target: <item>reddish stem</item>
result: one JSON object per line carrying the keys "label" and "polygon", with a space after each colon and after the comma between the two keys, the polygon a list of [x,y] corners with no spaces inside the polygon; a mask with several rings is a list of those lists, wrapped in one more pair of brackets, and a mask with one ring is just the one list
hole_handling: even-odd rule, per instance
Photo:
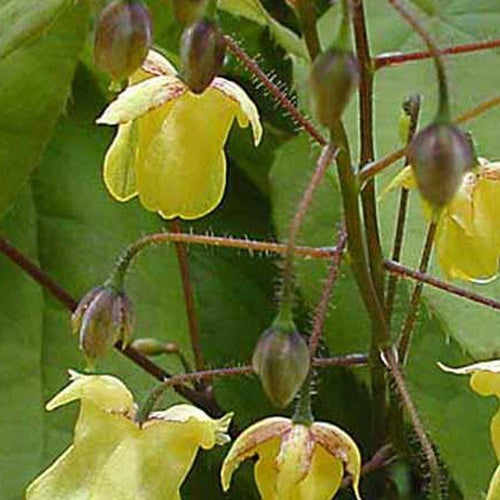
{"label": "reddish stem", "polygon": [[[379,69],[386,66],[397,65],[430,58],[432,57],[431,51],[415,51],[417,52],[405,53],[397,53],[381,54],[375,57],[373,61],[375,70]],[[453,46],[440,50],[442,55],[454,55],[465,54],[477,51],[486,50],[500,47],[500,39],[496,39],[492,40],[487,40],[479,42]]]}
{"label": "reddish stem", "polygon": [[277,85],[272,82],[252,57],[251,57],[238,45],[234,39],[226,35],[225,38],[228,49],[241,61],[248,71],[258,78],[276,101],[283,109],[287,111],[296,123],[305,131],[318,143],[324,147],[328,142],[326,138],[320,133],[309,119],[302,114],[290,100],[285,93],[283,93]]}

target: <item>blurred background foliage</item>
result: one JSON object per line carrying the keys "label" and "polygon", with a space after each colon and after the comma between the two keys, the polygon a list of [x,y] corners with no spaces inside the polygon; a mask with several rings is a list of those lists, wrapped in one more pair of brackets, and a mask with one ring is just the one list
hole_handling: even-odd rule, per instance
{"label": "blurred background foliage", "polygon": [[[110,199],[101,178],[102,159],[114,131],[94,124],[95,119],[113,96],[106,75],[97,72],[92,63],[92,32],[94,16],[106,2],[78,0],[0,0],[0,232],[77,298],[104,279],[121,249],[144,234],[168,229],[168,223],[141,208],[137,200],[121,205]],[[83,368],[83,361],[69,327],[69,312],[5,258],[0,256],[0,443],[0,482],[3,499],[19,499],[26,484],[69,444],[77,405],[48,414],[43,411],[44,402],[67,382],[67,368]],[[485,492],[495,464],[487,426],[497,401],[479,398],[469,391],[466,380],[441,373],[436,366],[437,360],[453,365],[500,355],[497,313],[428,288],[419,318],[407,373],[411,392],[440,454],[449,469],[455,498],[478,499]],[[261,148],[254,150],[248,130],[233,129],[228,146],[229,160],[228,189],[221,206],[205,219],[184,225],[185,230],[268,240],[285,239],[289,222],[319,152],[233,57],[228,55],[224,76],[237,80],[258,103],[266,131]],[[204,351],[210,367],[248,363],[257,336],[271,323],[275,308],[275,289],[279,275],[277,259],[241,251],[194,247],[189,249]],[[232,35],[303,109],[308,110],[307,63],[293,14],[283,1],[221,0],[221,22],[226,33]],[[189,340],[175,252],[168,245],[148,250],[136,261],[128,280],[128,291],[136,306],[138,317],[136,336],[176,341],[189,356]],[[382,69],[376,78],[376,145],[378,157],[399,147],[398,124],[402,100],[411,92],[423,93],[422,124],[433,116],[436,96],[432,61]],[[365,460],[374,450],[368,433],[370,409],[366,369],[351,371],[331,368],[317,374],[316,417],[343,425],[360,443]],[[413,0],[442,46],[500,37],[500,3],[489,0]],[[332,300],[322,353],[335,355],[368,350],[368,322],[348,268],[344,267]],[[500,88],[499,50],[446,58],[452,89],[454,115],[489,97]],[[214,382],[217,399],[224,409],[233,411],[239,428],[274,413],[254,378],[232,378]],[[332,245],[342,215],[336,178],[332,172],[324,181],[298,240],[305,245]],[[420,41],[383,1],[367,0],[367,14],[373,53],[422,49]],[[221,498],[217,475],[224,449],[201,454],[183,489],[186,498]],[[307,331],[326,271],[325,263],[299,260],[300,326]],[[167,0],[148,0],[155,24],[155,44],[176,63],[180,28],[173,19]],[[480,156],[499,159],[498,126],[500,110],[496,109],[466,125],[476,139]],[[117,353],[110,353],[101,368],[123,378],[141,401],[154,381]],[[414,461],[393,463],[390,470],[400,498],[420,498],[411,483],[420,466],[419,453],[408,436]],[[413,196],[403,262],[416,266],[425,228],[417,197]],[[384,248],[390,251],[397,197],[391,194],[380,203]],[[257,498],[248,462],[237,475],[227,498]],[[337,8],[319,0],[321,41],[327,45],[335,30]],[[395,332],[404,315],[408,285],[401,283],[393,328]],[[357,144],[355,101],[347,111],[351,140]],[[475,289],[500,299],[499,281]],[[166,359],[161,363],[173,373],[182,371],[176,359]],[[164,405],[180,399],[173,393],[168,393]]]}

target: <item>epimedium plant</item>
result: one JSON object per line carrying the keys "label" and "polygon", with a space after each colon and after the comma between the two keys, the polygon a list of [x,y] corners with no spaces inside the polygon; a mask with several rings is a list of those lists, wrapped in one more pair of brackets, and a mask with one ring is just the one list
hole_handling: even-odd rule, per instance
{"label": "epimedium plant", "polygon": [[[426,283],[445,292],[473,315],[472,301],[499,310],[500,304],[494,299],[428,274],[434,244],[445,277],[483,283],[497,276],[499,250],[495,218],[497,166],[484,158],[460,125],[493,109],[500,100],[490,96],[458,116],[452,113],[444,54],[466,54],[500,46],[497,38],[440,49],[423,18],[434,13],[431,3],[420,10],[401,0],[388,0],[388,8],[423,41],[426,51],[372,56],[367,22],[373,15],[361,1],[344,0],[331,7],[309,0],[282,2],[269,11],[257,1],[174,1],[154,12],[155,24],[172,15],[165,47],[151,48],[151,18],[146,5],[138,0],[113,0],[105,7],[96,1],[95,61],[113,76],[111,101],[96,122],[119,127],[103,161],[103,181],[112,198],[122,202],[140,198],[134,209],[141,234],[153,221],[168,220],[168,230],[140,237],[120,254],[109,276],[102,266],[101,283],[77,303],[66,290],[4,238],[0,250],[71,311],[89,374],[71,373],[72,382],[47,404],[48,411],[77,399],[81,404],[71,447],[27,487],[27,498],[178,498],[188,472],[215,484],[214,474],[198,472],[197,451],[227,444],[232,409],[237,423],[229,432],[235,439],[224,460],[214,455],[223,489],[248,499],[255,494],[255,486],[243,476],[229,489],[232,473],[245,458],[255,456],[255,482],[261,498],[326,498],[345,494],[350,483],[355,497],[475,498],[482,493],[493,499],[500,494],[487,440],[489,411],[459,386],[440,390],[452,377],[429,375],[439,360],[466,362],[453,345],[446,345],[437,322],[418,315]],[[412,95],[404,102],[400,126],[404,147],[384,157],[375,155],[374,78],[376,69],[421,59],[433,59],[437,73],[437,112],[429,125],[419,125],[420,95]],[[228,175],[225,145],[235,118],[241,128],[251,126],[255,145],[277,153],[270,175],[252,172],[267,155],[247,148],[248,137],[239,137],[237,150],[230,144],[230,156],[261,190],[246,201],[248,187],[239,189],[228,213],[246,208],[250,219],[256,219],[255,200],[272,199],[276,230],[285,243],[188,232],[182,219],[209,218],[214,226],[229,230],[223,199]],[[200,267],[186,250],[199,244],[275,254],[281,262],[278,292],[262,294],[258,305],[267,304],[266,314],[259,313],[259,325],[238,336],[229,320],[225,340],[210,350],[231,310],[251,305],[250,295],[222,261]],[[20,32],[8,32],[0,47],[4,65],[18,55],[28,60],[44,49],[41,30],[68,30],[88,17],[88,4],[49,3],[38,20],[28,5],[1,7],[18,21]],[[152,303],[141,309],[142,294],[134,294],[130,265],[144,249],[162,244],[175,247],[175,258],[159,259],[139,278],[149,279],[165,267],[177,269],[178,301],[169,299],[168,335],[166,339],[155,324]],[[228,30],[225,11],[265,27],[291,60],[299,104],[295,103]],[[414,213],[408,214],[409,189],[419,190],[428,227],[417,271],[400,263],[404,239],[414,242]],[[126,379],[125,370],[106,364],[112,346],[137,368],[161,381],[155,388],[145,381],[146,398],[136,405],[128,388],[114,374]],[[256,105],[251,98],[256,81],[322,152],[298,136],[282,146],[284,129],[260,101]],[[392,252],[387,250],[382,226],[387,202],[376,197],[375,182],[401,191]],[[473,373],[471,387],[482,395],[498,395],[498,362],[492,361],[454,370],[458,373]],[[455,387],[467,398],[456,409],[481,408],[465,430],[463,421],[451,429],[433,395],[453,397]],[[251,407],[242,405],[243,375],[255,375],[275,409],[255,410],[264,404],[264,394],[253,386]],[[360,159],[355,161],[352,137],[344,128],[355,108],[349,101],[358,90]],[[252,77],[247,92],[231,78],[217,76],[237,60]],[[205,288],[219,305],[210,337],[204,315],[207,296],[197,302],[196,292]],[[96,209],[89,206],[90,220],[128,209],[105,197]],[[98,133],[90,115],[80,110],[73,136]],[[94,80],[76,75],[74,89],[93,101],[89,89],[99,89]],[[473,464],[462,455],[470,450],[453,436],[477,430],[468,442],[475,444]],[[389,183],[384,171],[403,157],[406,167]],[[3,200],[13,200],[17,174],[8,178]],[[63,101],[55,87],[46,97],[49,111]],[[30,144],[32,158],[47,139],[35,136]],[[132,300],[138,309],[137,340],[131,341],[134,328]],[[493,448],[498,452],[496,416],[491,425]],[[172,53],[169,38],[180,40],[179,59]],[[237,355],[255,345],[252,362]],[[409,296],[400,276],[415,280]],[[173,405],[172,389],[189,404]],[[316,245],[315,225],[328,235]],[[37,173],[31,190],[49,180]],[[84,41],[82,36],[71,50],[75,58]],[[64,67],[59,68],[68,86],[72,76]],[[171,407],[154,412],[162,397]],[[185,496],[198,495],[187,480]],[[331,301],[335,302],[338,311],[326,318]],[[286,194],[289,205],[283,213],[280,201]],[[498,352],[493,338],[489,352],[491,358]],[[247,272],[263,266],[253,259]],[[322,35],[326,21],[333,29]],[[243,228],[239,215],[233,228]],[[206,287],[220,278],[220,287]],[[312,120],[303,113],[311,106]],[[306,245],[298,244],[307,232]]]}

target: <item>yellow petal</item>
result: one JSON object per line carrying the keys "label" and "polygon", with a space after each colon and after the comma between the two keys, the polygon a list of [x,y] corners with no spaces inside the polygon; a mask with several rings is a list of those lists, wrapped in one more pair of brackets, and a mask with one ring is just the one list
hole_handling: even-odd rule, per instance
{"label": "yellow petal", "polygon": [[436,249],[439,265],[447,277],[479,282],[488,282],[496,276],[498,265],[498,248],[490,238],[483,233],[478,233],[474,225],[465,227],[446,211],[442,216],[438,226],[438,231],[436,237]]}
{"label": "yellow petal", "polygon": [[49,411],[76,400],[81,400],[83,403],[90,402],[103,410],[119,413],[132,413],[134,410],[133,396],[123,382],[115,377],[107,375],[86,375],[70,370],[70,384],[66,387],[47,403],[46,408]]}
{"label": "yellow petal", "polygon": [[135,175],[135,166],[137,153],[138,139],[138,134],[137,121],[133,121],[119,126],[117,134],[106,154],[104,162],[104,170],[103,174],[106,187],[113,197],[119,201],[126,201],[137,195],[137,189]]}
{"label": "yellow petal", "polygon": [[128,434],[133,433],[136,427],[132,421],[122,413],[133,411],[132,398],[127,388],[116,378],[109,376],[87,376],[71,372],[72,382],[46,405],[49,410],[77,399],[81,399],[81,409],[75,428],[74,443],[45,471],[31,483],[26,492],[26,500],[61,500],[88,499],[94,482],[99,475],[110,454]]}
{"label": "yellow petal", "polygon": [[138,165],[137,178],[140,199],[144,206],[150,210],[159,212],[166,218],[182,217],[186,219],[193,219],[203,216],[215,208],[223,196],[225,184],[226,161],[223,148],[238,107],[236,103],[210,87],[200,96],[187,93],[177,100],[163,122],[162,128],[156,135],[148,149],[144,161]]}
{"label": "yellow petal", "polygon": [[500,466],[498,466],[491,480],[486,500],[500,500]]}
{"label": "yellow petal", "polygon": [[294,493],[297,489],[298,483],[302,481],[308,473],[311,465],[314,448],[314,442],[311,437],[308,427],[303,425],[293,425],[289,432],[283,436],[279,453],[276,459],[276,465],[278,472],[276,487],[277,498],[292,498]]}
{"label": "yellow petal", "polygon": [[126,123],[139,117],[152,110],[156,109],[165,104],[182,96],[187,90],[186,86],[176,77],[171,75],[165,76],[162,75],[144,80],[136,84],[126,88],[105,110],[103,114],[96,120],[96,123],[103,124],[113,125]]}
{"label": "yellow petal", "polygon": [[270,450],[262,447],[273,439],[275,452],[272,459],[279,452],[279,437],[291,427],[291,421],[283,417],[270,417],[256,423],[249,427],[238,436],[224,460],[221,470],[221,481],[224,491],[229,490],[232,475],[241,462],[257,453],[264,458],[268,456],[264,453]]}
{"label": "yellow petal", "polygon": [[257,487],[262,500],[277,500],[276,488],[278,473],[278,469],[276,465],[276,458],[279,452],[281,439],[278,436],[259,445],[258,450],[258,458],[254,468],[254,476]]}
{"label": "yellow petal", "polygon": [[260,142],[262,137],[263,131],[257,107],[244,90],[234,82],[221,78],[215,78],[211,86],[221,92],[226,96],[238,103],[239,109],[236,114],[239,127],[246,128],[250,122],[253,131],[254,143],[257,146]]}
{"label": "yellow petal", "polygon": [[175,75],[176,71],[175,67],[161,54],[158,52],[153,50],[149,50],[148,54],[145,60],[142,64],[141,70],[153,76],[166,75]]}
{"label": "yellow petal", "polygon": [[408,189],[417,188],[416,180],[412,170],[411,166],[406,166],[398,172],[396,176],[392,178],[392,179],[382,192],[379,198],[382,198],[395,189],[402,187]]}
{"label": "yellow petal", "polygon": [[314,438],[318,444],[324,448],[333,457],[339,459],[343,462],[346,472],[351,475],[354,492],[357,499],[361,498],[359,492],[359,483],[361,471],[361,456],[358,448],[355,442],[345,431],[334,425],[323,422],[315,422],[312,426],[312,430]]}
{"label": "yellow petal", "polygon": [[222,443],[221,436],[225,434],[232,416],[228,415],[219,420],[213,420],[202,411],[190,405],[177,405],[165,411],[153,414],[140,430],[129,434],[113,451],[93,485],[91,498],[98,500],[104,499],[113,500],[171,500],[179,498],[179,489],[192,466],[199,448],[203,447],[207,449],[213,447],[217,442]]}

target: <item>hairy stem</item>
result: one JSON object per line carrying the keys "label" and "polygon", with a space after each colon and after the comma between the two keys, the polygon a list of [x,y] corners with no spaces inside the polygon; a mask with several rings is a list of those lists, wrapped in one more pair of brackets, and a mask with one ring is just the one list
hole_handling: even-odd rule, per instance
{"label": "hairy stem", "polygon": [[[423,282],[417,282],[414,287],[410,301],[410,303],[399,339],[398,346],[398,356],[401,364],[405,365],[411,342],[411,338],[416,319],[424,284]],[[419,269],[420,273],[425,273],[428,269],[437,227],[437,222],[433,220],[429,225],[422,253]]]}
{"label": "hairy stem", "polygon": [[390,273],[398,275],[402,277],[410,278],[418,282],[424,283],[446,292],[493,309],[500,310],[500,301],[478,294],[474,292],[443,281],[427,274],[407,267],[399,263],[387,259],[384,264],[385,267]]}
{"label": "hairy stem", "polygon": [[[192,282],[190,274],[189,263],[185,243],[176,241],[175,245],[177,258],[179,266],[184,298],[191,347],[193,352],[195,366],[196,370],[204,370],[205,366],[203,351],[201,345],[201,337],[199,325],[197,317]],[[178,234],[182,234],[182,227],[180,221],[173,220],[170,227],[173,233]]]}
{"label": "hairy stem", "polygon": [[393,350],[390,348],[384,351],[383,355],[383,359],[394,381],[396,390],[403,406],[409,417],[410,421],[418,439],[429,468],[430,476],[430,490],[431,498],[440,499],[441,471],[437,458],[432,445],[422,424],[417,410],[409,394],[403,375]]}
{"label": "hairy stem", "polygon": [[339,233],[336,246],[337,251],[333,258],[328,271],[327,277],[322,288],[320,300],[316,308],[314,315],[314,320],[309,343],[309,348],[312,358],[315,354],[318,347],[327,313],[330,299],[335,284],[339,274],[339,268],[342,258],[344,248],[347,241],[347,234],[343,228]]}
{"label": "hairy stem", "polygon": [[290,100],[285,93],[282,92],[279,87],[270,80],[265,73],[259,66],[254,59],[249,56],[235,41],[234,39],[226,35],[225,38],[228,49],[242,62],[246,69],[260,81],[275,100],[292,118],[295,122],[319,144],[324,147],[328,142],[327,140],[308,118],[305,117]]}
{"label": "hairy stem", "polygon": [[[380,54],[374,58],[373,62],[375,70],[388,66],[400,65],[409,62],[417,61],[433,57],[433,54],[429,51],[416,51],[418,52],[402,53]],[[495,39],[491,40],[486,40],[479,42],[458,45],[439,50],[442,55],[455,55],[466,54],[477,51],[487,50],[500,47],[500,39]]]}
{"label": "hairy stem", "polygon": [[[392,255],[391,259],[397,263],[400,259],[402,250],[409,196],[409,190],[402,186],[400,193],[400,198]],[[406,145],[409,145],[416,131],[420,111],[421,97],[419,94],[411,94],[405,101],[403,105],[403,110],[409,119],[409,124],[406,139]],[[397,275],[391,274],[388,280],[386,298],[386,312],[389,323],[392,314],[397,282]],[[405,159],[404,165],[407,166],[409,162],[408,155]]]}
{"label": "hairy stem", "polygon": [[291,313],[293,306],[294,272],[293,271],[296,240],[305,217],[313,199],[316,191],[320,185],[328,168],[329,168],[335,156],[336,152],[335,148],[328,144],[324,148],[319,158],[314,172],[309,183],[306,187],[290,225],[284,260],[282,284],[282,291],[280,299],[280,310],[289,312]]}

